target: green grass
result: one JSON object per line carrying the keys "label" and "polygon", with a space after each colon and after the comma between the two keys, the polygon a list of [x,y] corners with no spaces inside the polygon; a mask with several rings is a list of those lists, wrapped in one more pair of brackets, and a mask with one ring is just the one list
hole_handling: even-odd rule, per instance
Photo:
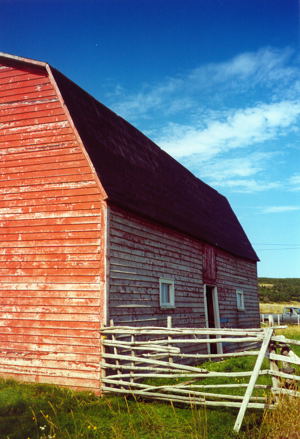
{"label": "green grass", "polygon": [[[179,407],[166,403],[137,401],[132,398],[116,397],[109,397],[99,398],[90,393],[77,392],[49,385],[24,384],[9,380],[0,380],[0,437],[14,439],[53,439],[75,438],[140,439],[173,439],[180,438],[207,439],[232,438],[232,428],[234,424],[237,411],[225,409],[219,410],[190,407]],[[258,421],[262,415],[259,411],[257,414],[251,413],[247,414],[245,425]],[[248,437],[242,434],[237,437]]]}
{"label": "green grass", "polygon": [[[228,439],[233,437],[232,429],[238,411],[234,409],[227,409],[217,410],[173,405],[156,401],[148,402],[137,401],[132,398],[106,396],[102,398],[97,397],[90,393],[77,392],[49,385],[24,384],[9,380],[1,380],[0,385],[0,439],[7,439],[76,439],[104,438],[109,439],[178,439],[182,438],[199,439]],[[244,425],[247,430],[262,417],[262,412],[255,413],[248,411]],[[247,438],[243,432],[238,438]]]}
{"label": "green grass", "polygon": [[[19,383],[12,380],[0,380],[0,439],[135,439],[246,439],[270,439],[263,435],[260,423],[262,419],[269,419],[259,410],[247,410],[240,435],[234,435],[232,430],[237,414],[237,409],[219,408],[217,409],[178,405],[156,401],[147,402],[119,396],[112,396],[98,397],[91,393],[77,392],[60,387],[48,385]],[[220,362],[209,362],[202,366],[210,370],[231,372],[249,370],[253,368],[255,357],[250,357],[226,359]],[[291,327],[283,331],[287,337],[300,339],[300,327]],[[247,382],[248,378],[226,378],[227,382],[240,383]],[[259,377],[258,383],[270,384],[270,377]],[[246,388],[238,388],[230,391],[236,394],[243,394]],[[211,379],[204,379],[200,384],[209,384]],[[224,382],[224,378],[217,378],[214,382]],[[222,389],[218,389],[217,393],[221,393]],[[294,350],[299,354],[299,348]],[[262,394],[260,390],[255,394]]]}

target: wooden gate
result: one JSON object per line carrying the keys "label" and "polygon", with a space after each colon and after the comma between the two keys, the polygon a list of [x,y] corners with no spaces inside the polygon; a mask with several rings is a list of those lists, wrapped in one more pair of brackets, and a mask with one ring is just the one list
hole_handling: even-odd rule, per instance
{"label": "wooden gate", "polygon": [[[262,409],[276,405],[276,394],[287,393],[300,397],[300,393],[295,388],[289,389],[281,387],[282,380],[291,380],[296,383],[300,380],[294,369],[281,367],[281,363],[286,366],[290,363],[300,365],[300,358],[289,349],[288,344],[300,344],[298,340],[288,340],[282,336],[275,336],[274,328],[236,329],[137,327],[112,326],[101,329],[104,350],[103,355],[102,368],[104,372],[102,380],[104,392],[108,392],[135,395],[145,398],[157,399],[196,405],[219,407],[224,406],[239,409],[234,430],[239,431],[247,408]],[[254,364],[250,371],[213,371],[201,367],[201,363],[208,360],[215,360],[254,356]],[[222,343],[223,354],[212,353],[207,344]],[[271,376],[270,384],[256,382],[260,376]],[[268,404],[266,396],[271,391],[275,396],[272,405]],[[270,361],[262,368],[265,357]],[[237,388],[243,390],[241,394],[235,394]],[[235,392],[230,393],[234,388]]]}

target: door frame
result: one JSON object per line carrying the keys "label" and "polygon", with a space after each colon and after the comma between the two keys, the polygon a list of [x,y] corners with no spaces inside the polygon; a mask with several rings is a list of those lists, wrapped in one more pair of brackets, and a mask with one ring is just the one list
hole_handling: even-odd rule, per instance
{"label": "door frame", "polygon": [[[208,311],[206,295],[207,295],[207,287],[213,288],[212,289],[212,301],[213,305],[214,317],[215,328],[220,328],[220,314],[219,310],[218,291],[216,286],[211,284],[204,284],[203,292],[204,296],[204,301],[205,321],[205,325],[207,329],[208,327]],[[217,343],[217,353],[222,355],[223,351],[222,343]],[[207,346],[208,353],[211,353],[210,344],[209,342]],[[216,336],[216,338],[220,338],[220,336]]]}

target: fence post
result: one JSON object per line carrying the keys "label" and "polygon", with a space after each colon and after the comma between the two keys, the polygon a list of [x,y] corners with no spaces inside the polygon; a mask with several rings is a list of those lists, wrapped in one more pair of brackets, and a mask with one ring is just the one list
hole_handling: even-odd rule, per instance
{"label": "fence post", "polygon": [[[135,341],[135,337],[134,334],[132,334],[130,340],[131,340],[131,344],[133,345]],[[133,348],[131,351],[131,356],[134,356],[135,354]],[[132,376],[130,379],[131,384],[132,383],[134,382],[134,378]],[[131,363],[132,368],[133,367],[134,367],[135,364],[133,360]],[[130,373],[132,374],[135,373],[131,371]]]}
{"label": "fence post", "polygon": [[[276,376],[272,376],[272,387],[273,385],[272,393],[274,393],[274,391],[280,387],[280,381]],[[274,360],[270,359],[270,370],[273,371],[277,372],[279,371],[278,362]],[[269,349],[269,353],[272,354],[272,353],[276,354],[276,344],[271,342],[270,345]],[[277,394],[276,396],[275,394],[275,400],[279,399],[278,398]]]}
{"label": "fence post", "polygon": [[[101,331],[100,333],[101,347],[101,362],[105,364],[106,362],[106,360],[103,355],[105,352],[105,347],[103,342],[104,338],[104,337]],[[99,374],[100,376],[100,383],[101,388],[100,390],[102,395],[102,391],[103,383],[102,379],[106,377],[106,367],[101,365]],[[103,328],[105,325],[106,324],[102,324]]]}
{"label": "fence post", "polygon": [[[172,316],[167,316],[167,328],[170,329],[172,328]],[[169,354],[168,359],[169,363],[172,363],[173,361],[172,355],[171,357]],[[172,340],[172,337],[170,336],[168,336],[168,340]],[[169,344],[168,347],[171,347],[172,345],[173,344]]]}
{"label": "fence post", "polygon": [[234,427],[234,431],[238,433],[240,429],[245,413],[257,379],[267,350],[273,333],[273,328],[268,328],[264,330],[264,337],[254,368],[245,393]]}
{"label": "fence post", "polygon": [[[118,351],[117,346],[114,346],[113,349],[114,354],[117,355],[118,355]],[[112,327],[114,326],[114,322],[113,319],[110,319],[110,326]],[[116,341],[116,338],[114,334],[112,334],[112,341]],[[119,360],[117,358],[116,360],[116,365],[119,366],[120,364]],[[120,375],[121,375],[121,370],[119,369],[117,369],[117,374]]]}

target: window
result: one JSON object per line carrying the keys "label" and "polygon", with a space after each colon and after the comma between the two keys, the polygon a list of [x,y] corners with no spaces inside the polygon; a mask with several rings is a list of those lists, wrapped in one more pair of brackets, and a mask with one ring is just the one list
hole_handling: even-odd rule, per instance
{"label": "window", "polygon": [[175,307],[174,286],[174,280],[170,279],[163,279],[163,278],[159,280],[160,292],[160,307],[163,308],[173,308]]}
{"label": "window", "polygon": [[243,290],[239,289],[237,289],[236,292],[237,308],[239,310],[243,310],[245,309],[244,302],[244,294]]}

